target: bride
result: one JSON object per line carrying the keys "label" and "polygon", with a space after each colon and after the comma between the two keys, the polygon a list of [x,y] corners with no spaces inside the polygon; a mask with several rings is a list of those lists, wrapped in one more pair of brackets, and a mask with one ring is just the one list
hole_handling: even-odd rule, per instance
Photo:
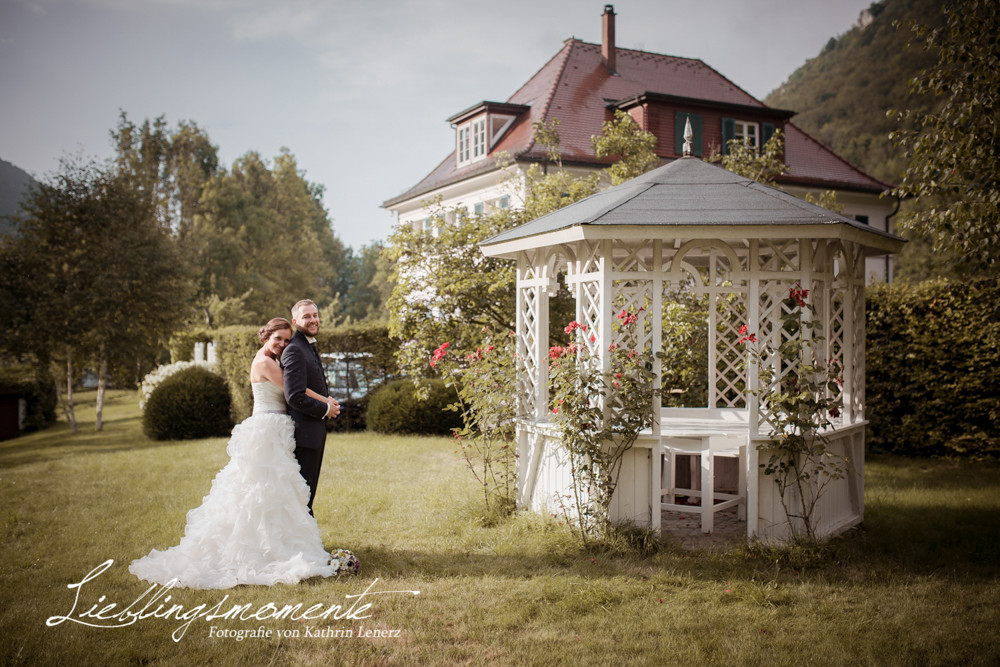
{"label": "bride", "polygon": [[[128,569],[139,578],[153,583],[199,589],[221,589],[243,584],[270,585],[277,583],[293,584],[310,577],[359,571],[358,561],[350,551],[338,550],[333,558],[324,549],[317,522],[307,509],[309,491],[294,457],[293,421],[286,413],[283,392],[283,374],[277,360],[291,337],[291,324],[283,318],[274,318],[258,331],[262,346],[252,361],[250,377],[254,400],[253,415],[235,427],[227,448],[230,462],[218,473],[200,507],[190,510],[181,543],[164,551],[152,550],[149,555],[132,562]],[[334,400],[311,392],[311,396],[327,403]]]}

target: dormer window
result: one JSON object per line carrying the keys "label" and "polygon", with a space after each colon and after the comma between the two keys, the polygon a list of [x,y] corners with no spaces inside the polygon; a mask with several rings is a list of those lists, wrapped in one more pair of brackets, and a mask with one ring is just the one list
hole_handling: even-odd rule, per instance
{"label": "dormer window", "polygon": [[486,147],[487,142],[486,139],[487,135],[486,130],[486,118],[482,117],[472,122],[472,162],[485,156],[487,152]]}
{"label": "dormer window", "polygon": [[457,128],[457,160],[460,165],[470,161],[470,125]]}
{"label": "dormer window", "polygon": [[486,158],[521,114],[528,110],[529,106],[492,102],[482,102],[448,119],[456,129],[456,166],[462,167]]}
{"label": "dormer window", "polygon": [[487,120],[485,115],[457,127],[457,161],[459,166],[478,161],[487,156]]}

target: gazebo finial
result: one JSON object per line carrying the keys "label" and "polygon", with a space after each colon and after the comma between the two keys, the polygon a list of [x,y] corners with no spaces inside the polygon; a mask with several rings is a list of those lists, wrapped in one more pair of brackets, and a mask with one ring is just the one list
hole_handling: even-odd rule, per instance
{"label": "gazebo finial", "polygon": [[683,137],[685,141],[683,145],[683,156],[690,156],[693,154],[692,143],[694,136],[690,120],[690,115],[687,115],[685,128]]}

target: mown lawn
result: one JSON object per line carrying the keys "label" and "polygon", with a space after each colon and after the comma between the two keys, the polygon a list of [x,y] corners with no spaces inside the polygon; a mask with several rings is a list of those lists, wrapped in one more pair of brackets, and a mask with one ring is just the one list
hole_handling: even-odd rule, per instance
{"label": "mown lawn", "polygon": [[[127,563],[154,548],[167,548],[179,540],[187,511],[197,505],[226,459],[225,439],[154,443],[142,436],[135,393],[112,392],[104,433],[93,434],[92,396],[84,395],[82,434],[72,437],[65,424],[0,445],[0,536],[0,664],[274,664],[650,664],[907,665],[1000,664],[1000,547],[1000,467],[994,464],[870,458],[866,478],[866,520],[863,528],[821,550],[776,551],[748,545],[722,552],[685,551],[669,543],[653,555],[583,551],[563,525],[523,512],[499,525],[483,527],[478,490],[446,439],[351,434],[330,436],[315,510],[328,548],[351,547],[364,563],[360,577],[309,581],[297,586],[243,587],[226,591],[169,590],[156,604],[183,605],[183,614],[223,603],[218,614],[240,604],[255,613],[269,604],[350,608],[354,596],[369,588],[367,618],[317,621],[194,619],[178,642],[171,637],[186,620],[149,617],[126,627],[90,627],[69,621],[47,626],[47,619],[68,615],[95,623],[114,623],[78,616],[90,608],[130,604],[150,588],[127,573]],[[271,637],[218,637],[218,632],[260,629]],[[69,588],[110,558],[112,566],[79,588]],[[399,631],[399,637],[359,637],[368,630]],[[314,637],[316,628],[351,636]],[[419,590],[419,595],[389,592]]]}

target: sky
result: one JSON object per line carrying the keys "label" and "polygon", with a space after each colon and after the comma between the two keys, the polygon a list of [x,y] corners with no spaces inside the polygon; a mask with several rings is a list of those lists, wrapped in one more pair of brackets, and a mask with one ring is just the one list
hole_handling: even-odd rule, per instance
{"label": "sky", "polygon": [[[251,150],[271,160],[287,147],[308,181],[324,186],[324,203],[340,240],[355,248],[389,237],[394,219],[380,204],[414,185],[450,153],[455,138],[446,118],[481,101],[505,101],[572,37],[600,44],[604,2],[575,0],[0,0],[0,157],[41,179],[57,170],[63,156],[110,158],[110,134],[123,110],[135,124],[163,115],[171,128],[182,120],[195,121],[217,147],[224,167]],[[760,100],[834,37],[848,31],[872,0],[615,0],[617,46],[702,60]]]}

